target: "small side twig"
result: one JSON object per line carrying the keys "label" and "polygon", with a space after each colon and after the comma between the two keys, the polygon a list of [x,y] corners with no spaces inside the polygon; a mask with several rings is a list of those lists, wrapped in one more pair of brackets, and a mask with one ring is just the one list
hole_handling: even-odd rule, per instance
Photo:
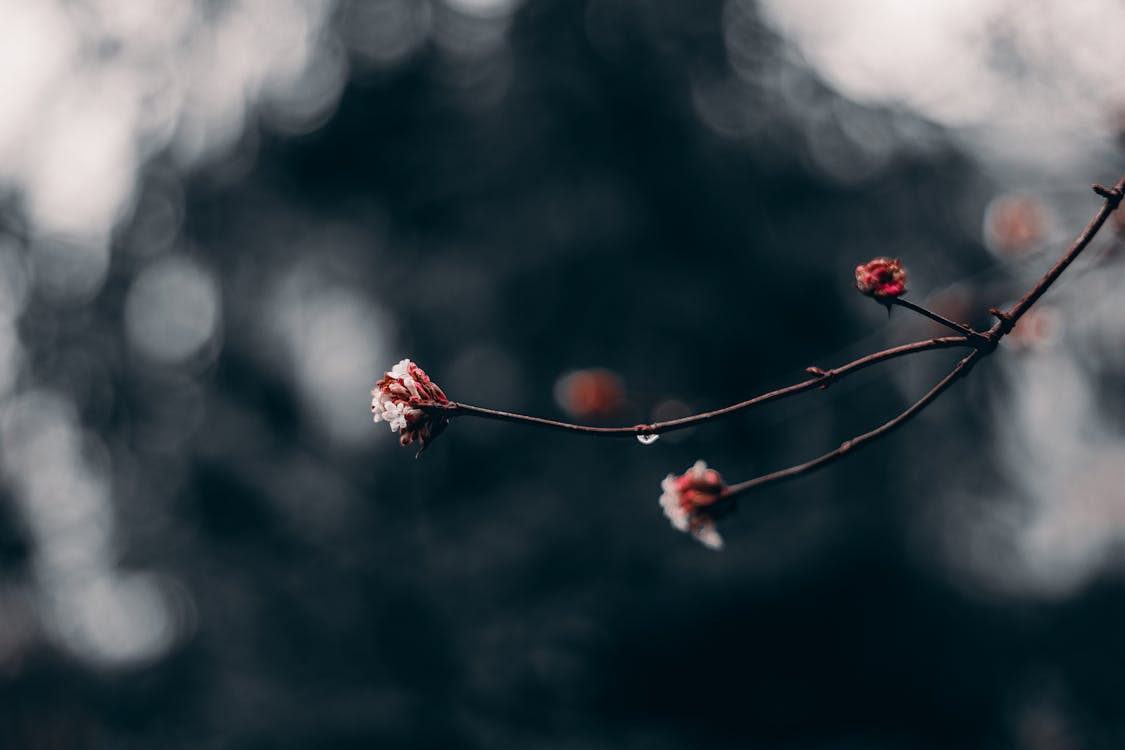
{"label": "small side twig", "polygon": [[899,297],[887,299],[884,304],[898,306],[912,311],[974,340],[984,343],[988,342],[987,336],[965,324],[953,321],[920,305]]}
{"label": "small side twig", "polygon": [[[1026,313],[1091,242],[1107,219],[1120,204],[1125,193],[1125,176],[1111,189],[1106,189],[1103,185],[1093,185],[1094,192],[1103,197],[1105,201],[1100,209],[1064,255],[1056,263],[1036,284],[1027,294],[1006,311],[1012,327]],[[1000,330],[1002,321],[998,321],[988,335],[992,335]]]}
{"label": "small side twig", "polygon": [[727,487],[722,496],[722,500],[729,500],[754,489],[789,479],[793,479],[826,466],[870,443],[889,434],[903,425],[938,397],[958,379],[966,374],[974,360],[985,355],[985,350],[977,349],[967,355],[940,381],[928,392],[900,414],[876,428],[844,442],[836,449],[804,463],[800,464]]}

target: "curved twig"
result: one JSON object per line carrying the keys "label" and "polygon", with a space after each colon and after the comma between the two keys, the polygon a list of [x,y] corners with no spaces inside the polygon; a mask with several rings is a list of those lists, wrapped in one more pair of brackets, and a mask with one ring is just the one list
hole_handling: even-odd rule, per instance
{"label": "curved twig", "polygon": [[885,436],[900,427],[920,412],[946,390],[958,379],[966,374],[976,360],[987,355],[989,350],[976,349],[965,357],[940,381],[926,394],[898,415],[872,430],[842,443],[838,448],[804,463],[765,475],[737,484],[729,486],[722,495],[722,499],[731,499],[750,490],[785,480],[792,479],[828,465],[871,442]]}
{"label": "curved twig", "polygon": [[1095,183],[1093,191],[1105,199],[1102,207],[1067,251],[1027,294],[1012,306],[997,322],[990,331],[999,333],[998,338],[1006,334],[1027,311],[1049,288],[1093,239],[1113,211],[1117,209],[1125,195],[1125,176],[1111,189]]}
{"label": "curved twig", "polygon": [[808,371],[813,374],[813,378],[716,410],[666,421],[618,427],[595,427],[547,419],[454,402],[425,406],[426,410],[449,417],[466,416],[516,423],[559,431],[606,437],[622,437],[656,435],[688,428],[707,421],[731,415],[758,406],[818,388],[826,388],[839,379],[873,365],[892,359],[925,351],[961,347],[979,347],[978,343],[963,335],[934,338],[894,347],[868,355],[831,370],[809,367]]}
{"label": "curved twig", "polygon": [[901,307],[909,310],[971,338],[978,340],[987,340],[987,336],[964,324],[953,321],[920,305],[901,298],[892,298],[884,304]]}

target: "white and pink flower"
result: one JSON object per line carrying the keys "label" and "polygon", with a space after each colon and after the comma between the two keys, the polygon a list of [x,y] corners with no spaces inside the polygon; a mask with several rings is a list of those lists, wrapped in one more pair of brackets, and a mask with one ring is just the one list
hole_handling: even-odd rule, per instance
{"label": "white and pink flower", "polygon": [[707,547],[717,550],[722,549],[723,541],[716,529],[715,521],[708,508],[719,500],[726,487],[717,471],[708,468],[705,462],[699,460],[683,474],[678,476],[670,474],[662,481],[661,507],[675,528],[688,533]]}
{"label": "white and pink flower", "polygon": [[404,446],[412,444],[416,439],[420,445],[420,453],[448,424],[448,418],[427,411],[426,407],[440,406],[449,402],[441,388],[428,377],[424,371],[409,359],[403,359],[387,372],[372,391],[371,408],[374,422],[386,421],[392,431],[400,432],[400,443]]}

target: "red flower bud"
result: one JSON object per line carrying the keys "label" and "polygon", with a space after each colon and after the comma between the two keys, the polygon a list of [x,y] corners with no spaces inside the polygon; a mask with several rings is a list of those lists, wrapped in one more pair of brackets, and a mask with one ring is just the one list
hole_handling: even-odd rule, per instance
{"label": "red flower bud", "polygon": [[907,274],[899,259],[893,259],[878,257],[858,266],[855,272],[857,289],[863,294],[877,298],[892,298],[902,296],[906,291],[906,284]]}

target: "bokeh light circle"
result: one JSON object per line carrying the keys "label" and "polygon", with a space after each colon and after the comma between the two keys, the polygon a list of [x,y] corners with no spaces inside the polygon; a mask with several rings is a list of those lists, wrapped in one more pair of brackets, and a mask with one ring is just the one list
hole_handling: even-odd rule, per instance
{"label": "bokeh light circle", "polygon": [[215,337],[220,315],[220,305],[218,287],[212,275],[192,262],[182,257],[169,257],[155,262],[141,272],[129,290],[125,310],[125,325],[130,345],[147,358],[161,364],[178,364],[198,353]]}

